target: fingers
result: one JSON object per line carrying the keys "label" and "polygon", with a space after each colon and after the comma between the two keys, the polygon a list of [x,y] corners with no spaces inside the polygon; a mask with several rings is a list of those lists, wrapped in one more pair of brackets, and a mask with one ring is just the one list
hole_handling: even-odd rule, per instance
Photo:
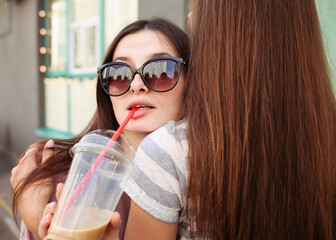
{"label": "fingers", "polygon": [[103,239],[118,240],[119,240],[119,230],[121,223],[120,215],[118,212],[114,212],[111,217],[110,223],[109,224],[107,228]]}
{"label": "fingers", "polygon": [[53,215],[51,214],[47,214],[46,216],[42,217],[42,218],[39,225],[39,234],[40,238],[42,238],[46,237],[49,228],[52,220]]}
{"label": "fingers", "polygon": [[48,204],[47,204],[43,212],[43,215],[39,224],[39,235],[42,239],[43,238],[46,236],[50,225],[54,214],[56,210],[57,206],[56,202],[52,202]]}
{"label": "fingers", "polygon": [[45,145],[43,150],[42,159],[42,163],[43,163],[50,157],[54,155],[54,142],[51,138]]}
{"label": "fingers", "polygon": [[38,153],[41,149],[41,145],[39,144],[34,144],[29,147],[16,166],[12,169],[10,181],[13,189],[15,189],[22,180],[30,174],[32,170],[34,170],[37,166],[39,160]]}
{"label": "fingers", "polygon": [[13,181],[15,180],[14,177],[15,176],[17,169],[17,167],[15,167],[11,170],[11,174],[10,181],[12,187],[15,186],[16,186],[16,182]]}
{"label": "fingers", "polygon": [[53,214],[52,215],[54,214],[57,207],[57,203],[55,202],[51,202],[49,203],[48,203],[44,209],[43,214],[43,216],[45,216],[49,214]]}
{"label": "fingers", "polygon": [[61,194],[63,190],[64,184],[63,183],[59,183],[57,186],[56,191],[56,197],[58,201],[59,201]]}
{"label": "fingers", "polygon": [[111,218],[110,223],[113,228],[119,230],[120,224],[121,226],[121,221],[120,214],[117,212],[113,212]]}
{"label": "fingers", "polygon": [[17,168],[17,166],[16,166],[11,170],[11,174],[12,176],[16,174]]}
{"label": "fingers", "polygon": [[41,142],[32,144],[23,155],[16,166],[12,169],[11,174],[10,181],[11,185],[14,190],[18,187],[27,176],[42,163],[44,163],[48,158],[54,154],[54,140],[50,140],[45,144]]}
{"label": "fingers", "polygon": [[36,143],[29,146],[29,147],[23,156],[19,161],[18,165],[26,163],[24,162],[28,160],[29,160],[30,164],[37,165],[41,157],[39,153],[42,149],[42,145],[38,143]]}

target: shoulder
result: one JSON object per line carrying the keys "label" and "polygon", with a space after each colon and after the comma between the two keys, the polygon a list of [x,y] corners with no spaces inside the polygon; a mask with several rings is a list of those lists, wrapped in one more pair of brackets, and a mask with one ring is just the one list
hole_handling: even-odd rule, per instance
{"label": "shoulder", "polygon": [[183,122],[177,122],[171,121],[147,136],[143,139],[138,148],[134,160],[136,167],[136,171],[132,178],[125,184],[124,190],[131,198],[135,203],[151,215],[156,218],[164,222],[171,223],[175,223],[178,221],[180,212],[183,207],[183,196],[187,182],[187,162],[186,139],[186,124]]}
{"label": "shoulder", "polygon": [[[187,160],[187,147],[186,124],[184,121],[174,122],[176,121],[170,121],[165,125],[148,135],[140,144],[137,150],[136,155],[134,160],[139,172],[143,172],[148,177],[152,179],[156,183],[160,182],[164,179],[171,178],[171,177],[177,180],[176,184],[180,185],[180,184],[184,185],[188,167]],[[172,178],[167,182],[173,183]]]}

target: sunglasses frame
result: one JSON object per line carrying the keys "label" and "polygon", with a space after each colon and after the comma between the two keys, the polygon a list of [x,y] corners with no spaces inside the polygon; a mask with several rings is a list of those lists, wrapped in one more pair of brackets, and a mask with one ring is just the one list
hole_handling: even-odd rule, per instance
{"label": "sunglasses frame", "polygon": [[[145,85],[151,90],[157,92],[167,92],[173,89],[177,84],[179,80],[181,69],[181,65],[182,65],[186,64],[182,58],[166,56],[161,56],[163,57],[157,57],[147,60],[142,66],[137,69],[134,68],[128,64],[123,62],[108,62],[97,68],[97,72],[100,83],[102,87],[105,92],[106,93],[111,96],[120,96],[124,94],[130,89],[132,81],[134,80],[136,74],[139,74]],[[152,62],[158,61],[159,60],[169,60],[173,61],[177,64],[178,68],[178,74],[176,82],[170,89],[166,90],[156,90],[149,86],[143,75],[143,68],[148,64]],[[102,77],[102,71],[107,67],[112,66],[114,65],[122,65],[127,67],[131,70],[133,75],[129,85],[127,89],[123,92],[120,94],[110,94],[106,88],[104,87]]]}

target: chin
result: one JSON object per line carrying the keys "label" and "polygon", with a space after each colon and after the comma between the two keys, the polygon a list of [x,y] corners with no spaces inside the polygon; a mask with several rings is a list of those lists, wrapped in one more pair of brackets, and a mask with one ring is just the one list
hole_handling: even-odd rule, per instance
{"label": "chin", "polygon": [[140,132],[149,133],[154,131],[160,127],[164,125],[164,123],[160,124],[151,122],[151,121],[141,121],[137,122],[134,122],[126,126],[126,127],[129,131]]}
{"label": "chin", "polygon": [[147,124],[147,126],[133,126],[126,127],[126,130],[132,132],[143,134],[148,134],[156,130],[157,128],[154,129],[154,128],[148,126],[150,124]]}

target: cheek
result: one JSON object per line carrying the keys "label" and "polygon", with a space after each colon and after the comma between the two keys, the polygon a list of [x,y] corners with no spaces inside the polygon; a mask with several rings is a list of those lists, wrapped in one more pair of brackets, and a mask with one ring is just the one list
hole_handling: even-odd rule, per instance
{"label": "cheek", "polygon": [[115,108],[117,105],[112,97],[110,97],[111,101],[111,103],[113,111],[115,111]]}
{"label": "cheek", "polygon": [[176,104],[178,104],[181,108],[182,104],[182,101],[185,94],[185,78],[183,74],[180,78],[178,83],[174,90],[176,91],[174,92]]}
{"label": "cheek", "polygon": [[[179,114],[182,108],[182,106],[183,102],[182,102],[184,94],[184,81],[182,81],[178,83],[178,85],[169,93],[170,97],[166,99],[166,102],[169,103],[167,107],[169,107],[170,111],[175,114]],[[185,79],[181,79],[179,80],[183,80]]]}
{"label": "cheek", "polygon": [[119,124],[120,124],[123,119],[121,118],[123,118],[121,109],[122,103],[122,101],[121,101],[115,98],[118,98],[116,97],[111,97],[111,102],[112,108],[114,112],[115,117]]}
{"label": "cheek", "polygon": [[182,105],[183,104],[182,101],[183,99],[181,94],[179,97],[179,98],[174,99],[175,101],[173,103],[174,109],[173,109],[176,114],[180,114],[181,113]]}

